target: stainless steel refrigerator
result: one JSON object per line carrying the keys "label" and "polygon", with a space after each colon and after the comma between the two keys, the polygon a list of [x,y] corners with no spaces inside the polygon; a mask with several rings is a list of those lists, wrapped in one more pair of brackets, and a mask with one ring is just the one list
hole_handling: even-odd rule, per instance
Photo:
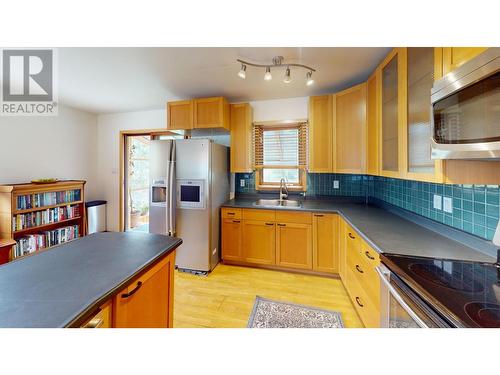
{"label": "stainless steel refrigerator", "polygon": [[229,198],[229,189],[228,148],[207,139],[183,139],[181,140],[153,140],[151,144],[150,165],[150,233],[165,234],[182,238],[183,244],[178,248],[176,256],[176,265],[179,269],[207,274],[216,266],[220,259],[220,205]]}

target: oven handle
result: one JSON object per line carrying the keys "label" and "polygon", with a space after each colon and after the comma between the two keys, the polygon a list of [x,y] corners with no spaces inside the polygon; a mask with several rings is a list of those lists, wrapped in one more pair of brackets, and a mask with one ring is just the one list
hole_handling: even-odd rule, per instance
{"label": "oven handle", "polygon": [[390,271],[385,271],[378,266],[374,268],[378,274],[380,279],[391,294],[401,306],[410,316],[421,328],[429,328],[425,323],[410,307],[404,300],[397,291],[390,283],[387,279],[387,276],[390,276]]}

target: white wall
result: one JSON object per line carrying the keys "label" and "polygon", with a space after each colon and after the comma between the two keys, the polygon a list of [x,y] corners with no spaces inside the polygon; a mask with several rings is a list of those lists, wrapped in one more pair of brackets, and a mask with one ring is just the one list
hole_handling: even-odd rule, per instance
{"label": "white wall", "polygon": [[32,179],[52,177],[62,179],[82,179],[87,181],[86,190],[86,198],[90,200],[98,197],[99,185],[96,177],[97,173],[97,116],[68,107],[60,106],[58,116],[50,117],[10,117],[4,116],[0,117],[0,183],[11,183],[31,181]]}
{"label": "white wall", "polygon": [[[108,210],[107,225],[109,231],[119,231],[119,134],[120,130],[151,129],[160,129],[166,127],[166,110],[152,110],[150,111],[143,111],[101,115],[98,116],[98,176],[100,183],[100,198],[108,201]],[[292,120],[299,119],[306,119],[308,115],[308,98],[303,96],[298,98],[282,99],[250,102],[254,111],[254,121]]]}
{"label": "white wall", "polygon": [[111,231],[119,231],[119,193],[120,179],[119,166],[119,153],[120,131],[125,130],[148,129],[157,129],[166,128],[166,110],[150,110],[144,111],[99,115],[98,117],[97,156],[99,161],[97,168],[97,175],[100,182],[100,198],[108,201],[107,212],[107,229]]}

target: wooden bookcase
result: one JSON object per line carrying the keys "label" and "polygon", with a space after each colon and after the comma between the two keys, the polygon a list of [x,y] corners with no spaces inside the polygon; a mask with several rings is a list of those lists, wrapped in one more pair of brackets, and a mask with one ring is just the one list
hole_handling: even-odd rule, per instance
{"label": "wooden bookcase", "polygon": [[[84,191],[85,181],[75,180],[67,180],[46,184],[41,184],[27,183],[7,185],[0,185],[0,239],[12,239],[17,243],[24,237],[51,231],[70,226],[78,226],[78,237],[86,235],[86,219],[85,200]],[[21,229],[17,228],[17,216],[26,214],[37,215],[48,215],[48,210],[52,209],[52,213],[58,209],[67,210],[68,206],[77,211],[73,217],[56,221],[52,218],[35,226],[30,225],[26,226]],[[49,201],[47,197],[44,202],[37,201],[35,204],[35,198],[41,196],[37,194],[49,194],[53,200],[54,194],[49,193],[60,193],[60,196],[55,201]],[[27,207],[19,207],[18,197],[24,197],[29,196],[32,200],[32,204]],[[10,260],[14,259],[15,255],[13,246],[10,255]],[[45,250],[58,244],[44,247],[36,251]],[[41,219],[39,216],[39,223]]]}

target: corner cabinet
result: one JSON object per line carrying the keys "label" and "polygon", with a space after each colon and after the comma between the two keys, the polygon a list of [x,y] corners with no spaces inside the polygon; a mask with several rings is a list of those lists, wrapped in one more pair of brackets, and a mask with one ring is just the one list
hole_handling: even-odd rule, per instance
{"label": "corner cabinet", "polygon": [[333,121],[334,143],[334,169],[335,173],[347,173],[360,174],[365,173],[366,168],[366,84],[365,82],[333,95]]}
{"label": "corner cabinet", "polygon": [[215,97],[211,98],[203,98],[170,102],[167,103],[167,130],[182,130],[212,128],[221,128],[226,130],[230,130],[230,110],[228,100],[222,97]]}
{"label": "corner cabinet", "polygon": [[233,173],[249,173],[253,172],[252,159],[252,108],[249,103],[230,104],[231,135],[230,140],[231,144],[230,151],[230,171]]}
{"label": "corner cabinet", "polygon": [[314,271],[336,274],[339,273],[339,216],[336,214],[330,214],[314,213],[312,219],[312,228],[313,250],[312,254],[313,268]]}
{"label": "corner cabinet", "polygon": [[333,114],[332,109],[332,95],[323,95],[321,96],[312,96],[309,100],[309,172],[314,173],[334,173],[333,156],[333,125],[332,118]]}

